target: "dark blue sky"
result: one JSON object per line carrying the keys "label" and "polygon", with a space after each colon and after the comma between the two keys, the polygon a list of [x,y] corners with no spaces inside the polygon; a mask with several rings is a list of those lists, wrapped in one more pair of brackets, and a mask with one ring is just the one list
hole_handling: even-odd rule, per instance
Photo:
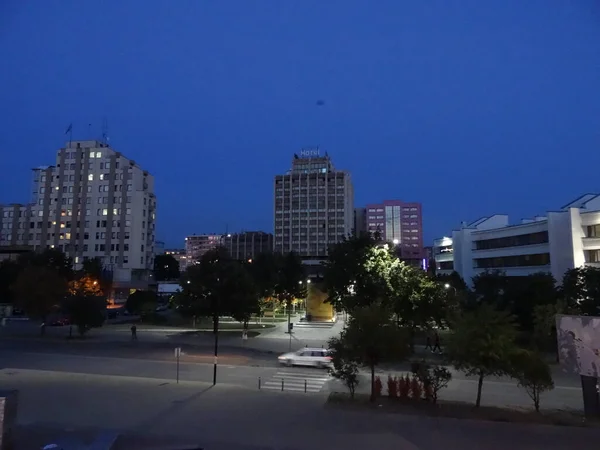
{"label": "dark blue sky", "polygon": [[74,139],[85,138],[91,122],[94,137],[100,136],[102,117],[107,116],[112,147],[137,161],[155,176],[159,208],[158,238],[180,247],[186,234],[245,229],[272,230],[272,177],[289,169],[292,154],[303,146],[318,145],[331,155],[336,166],[353,172],[356,205],[390,199],[423,202],[426,243],[460,223],[493,213],[509,213],[514,220],[556,208],[584,192],[600,192],[600,3],[596,0],[421,0],[417,1],[285,0],[109,0],[1,0],[0,15],[0,202],[28,201],[32,167],[54,162],[55,150],[65,143],[65,128],[73,121]]}

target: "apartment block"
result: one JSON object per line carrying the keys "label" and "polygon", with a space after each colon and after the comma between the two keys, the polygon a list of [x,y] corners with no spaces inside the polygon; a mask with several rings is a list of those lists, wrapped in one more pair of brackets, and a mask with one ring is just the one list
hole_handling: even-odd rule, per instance
{"label": "apartment block", "polygon": [[[559,284],[565,272],[570,269],[583,266],[600,267],[600,194],[585,194],[557,210],[549,212],[545,215],[523,220],[517,224],[509,224],[508,215],[496,215],[482,218],[470,224],[463,223],[461,228],[452,232],[452,238],[443,238],[433,243],[436,262],[448,264],[444,267],[446,274],[451,268],[456,271],[471,285],[473,277],[487,270],[501,270],[508,276],[525,276],[540,272],[551,273]],[[441,251],[451,247],[451,251]]]}
{"label": "apartment block", "polygon": [[381,203],[366,205],[366,229],[371,233],[379,232],[382,239],[392,243],[397,246],[399,257],[403,259],[411,260],[421,260],[424,258],[423,247],[423,234],[422,207],[420,203],[410,202],[405,202],[398,200],[386,200]]}
{"label": "apartment block", "polygon": [[99,257],[107,269],[113,272],[116,285],[134,280],[141,287],[148,281],[149,273],[153,267],[155,230],[156,201],[153,177],[133,161],[111,148],[105,143],[97,141],[71,141],[56,152],[56,165],[33,168],[32,203],[26,204],[0,205],[0,246],[24,246],[35,250],[58,248],[73,259],[75,268],[79,268],[85,259]]}
{"label": "apartment block", "polygon": [[225,236],[223,240],[223,246],[228,250],[231,257],[237,260],[244,261],[251,260],[261,253],[271,253],[273,249],[273,236],[271,233],[267,233],[260,231],[250,231]]}
{"label": "apartment block", "polygon": [[187,263],[191,264],[198,261],[206,252],[217,247],[223,243],[223,238],[226,236],[219,234],[205,234],[201,235],[193,235],[185,238],[185,251],[187,258]]}
{"label": "apartment block", "polygon": [[188,262],[188,258],[185,249],[166,249],[164,252],[165,255],[171,255],[178,263],[180,272],[183,272],[187,268]]}
{"label": "apartment block", "polygon": [[358,236],[366,232],[367,231],[366,216],[366,208],[362,207],[354,208],[354,220],[353,233]]}
{"label": "apartment block", "polygon": [[274,176],[274,252],[296,252],[305,260],[322,260],[327,256],[329,247],[350,234],[354,226],[354,195],[351,177],[349,172],[335,169],[328,154],[322,155],[318,149],[303,149],[300,153],[294,155],[291,168],[286,174]]}

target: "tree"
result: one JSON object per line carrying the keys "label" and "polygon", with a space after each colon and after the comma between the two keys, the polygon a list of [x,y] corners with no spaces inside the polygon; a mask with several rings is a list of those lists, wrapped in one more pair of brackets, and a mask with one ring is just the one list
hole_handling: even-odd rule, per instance
{"label": "tree", "polygon": [[72,259],[68,257],[61,251],[57,249],[47,249],[39,253],[32,252],[24,254],[19,257],[19,262],[23,267],[28,266],[45,267],[55,271],[64,279],[68,281],[73,278],[73,263]]}
{"label": "tree", "polygon": [[350,350],[345,345],[345,341],[343,337],[333,337],[328,342],[328,347],[331,353],[333,367],[329,372],[333,377],[342,381],[349,391],[351,398],[354,398],[356,388],[359,383],[358,375],[359,373],[359,363],[354,359]]}
{"label": "tree", "polygon": [[127,310],[131,313],[136,315],[140,315],[144,312],[150,310],[154,311],[156,307],[157,301],[156,294],[151,291],[140,290],[136,290],[128,296],[125,306]]}
{"label": "tree", "polygon": [[371,376],[371,401],[375,400],[376,395],[375,384],[375,367],[386,361],[399,361],[405,358],[409,352],[408,340],[405,332],[397,327],[391,319],[390,310],[379,304],[372,305],[355,308],[350,317],[345,330],[340,335],[341,346],[345,349],[344,354],[347,358],[369,368]]}
{"label": "tree", "polygon": [[278,262],[281,258],[271,252],[258,254],[247,267],[260,300],[260,307],[261,311],[273,306],[273,313],[275,309],[275,301],[277,300],[275,290],[277,284],[278,266]]}
{"label": "tree", "polygon": [[503,271],[495,270],[493,271],[485,271],[472,278],[473,284],[472,292],[474,301],[472,307],[476,308],[479,304],[484,303],[495,306],[498,309],[507,310],[509,306],[508,298],[506,294],[508,285],[508,279]]}
{"label": "tree", "polygon": [[88,276],[97,282],[102,294],[108,297],[112,289],[112,271],[106,269],[103,264],[101,258],[95,257],[84,260],[82,264],[82,268],[79,274],[80,277],[84,276]]}
{"label": "tree", "polygon": [[15,261],[9,260],[0,261],[0,303],[14,303],[14,297],[13,292],[11,289],[11,285],[13,285],[17,279],[21,270],[21,266]]}
{"label": "tree", "polygon": [[564,314],[568,312],[563,302],[559,300],[553,304],[539,305],[535,306],[533,314],[533,341],[534,345],[538,350],[545,351],[553,350],[556,354],[557,362],[559,357],[558,352],[556,326],[556,315],[560,314]]}
{"label": "tree", "polygon": [[425,392],[430,392],[432,403],[436,405],[440,390],[446,387],[451,380],[452,376],[450,371],[446,367],[437,365],[429,365],[424,361],[419,362],[412,363],[412,372],[424,386]]}
{"label": "tree", "polygon": [[[90,329],[96,327],[100,327],[104,322],[106,307],[106,298],[102,294],[99,282],[87,274],[81,277],[70,282],[69,287],[68,294],[63,304],[63,311],[68,315],[71,325],[77,326],[79,334],[82,336]],[[70,336],[72,330],[70,328]]]}
{"label": "tree", "polygon": [[367,233],[347,238],[331,247],[328,258],[324,264],[324,283],[329,297],[329,301],[337,311],[351,312],[355,308],[386,300],[390,295],[389,276],[392,268],[401,263],[393,251],[387,244],[380,244],[376,238]]}
{"label": "tree", "polygon": [[[191,317],[210,317],[213,322],[213,331],[215,338],[215,359],[218,354],[218,343],[219,321],[220,316],[230,315],[235,317],[239,320],[248,317],[251,312],[256,311],[258,306],[258,297],[251,282],[251,278],[245,274],[244,269],[240,262],[233,260],[224,247],[218,247],[203,254],[198,263],[187,268],[181,280],[182,291],[176,298],[181,314]],[[216,361],[214,367],[213,384],[216,384]],[[254,302],[250,301],[253,296]]]}
{"label": "tree", "polygon": [[[43,325],[45,323],[49,314],[60,307],[67,293],[67,282],[56,270],[48,267],[31,265],[24,268],[19,275],[12,287],[12,291],[15,297],[15,306],[24,310],[25,314],[32,318],[41,320]],[[45,330],[45,326],[41,326],[41,334],[43,335]]]}
{"label": "tree", "polygon": [[542,393],[554,389],[554,384],[551,373],[550,367],[544,360],[540,353],[523,350],[514,353],[512,361],[512,377],[518,380],[519,387],[523,387],[528,395],[533,400],[535,411],[539,413],[540,407],[540,398]]}
{"label": "tree", "polygon": [[155,279],[158,281],[165,281],[178,280],[180,277],[180,267],[178,262],[173,255],[167,254],[159,254],[161,255],[156,255],[154,263],[154,269]]}
{"label": "tree", "polygon": [[480,406],[483,381],[486,376],[502,376],[510,373],[510,360],[516,348],[515,341],[517,333],[513,318],[509,313],[497,310],[493,305],[481,304],[475,310],[466,312],[451,324],[453,333],[447,338],[446,351],[449,359],[456,369],[464,372],[469,376],[474,375],[478,376],[476,407]]}
{"label": "tree", "polygon": [[533,332],[534,326],[534,312],[536,307],[542,305],[555,305],[558,298],[556,283],[552,275],[547,273],[537,273],[524,277],[517,277],[509,278],[507,284],[506,299],[507,307],[515,317],[521,331],[528,333]]}
{"label": "tree", "polygon": [[401,263],[392,266],[389,278],[391,293],[390,303],[396,318],[397,325],[407,327],[410,333],[411,350],[414,346],[414,337],[418,328],[428,328],[436,324],[442,327],[447,316],[448,296],[442,285],[441,285],[424,271]]}
{"label": "tree", "polygon": [[288,331],[291,321],[291,315],[292,303],[294,299],[306,296],[306,283],[303,283],[306,277],[304,267],[301,260],[298,255],[293,252],[283,254],[277,254],[275,259],[276,263],[276,273],[275,278],[274,293],[281,303],[285,304],[288,317]]}
{"label": "tree", "polygon": [[578,308],[583,315],[590,315],[595,316],[600,315],[600,269],[593,267],[581,267],[568,270],[563,277],[561,294],[567,308]]}

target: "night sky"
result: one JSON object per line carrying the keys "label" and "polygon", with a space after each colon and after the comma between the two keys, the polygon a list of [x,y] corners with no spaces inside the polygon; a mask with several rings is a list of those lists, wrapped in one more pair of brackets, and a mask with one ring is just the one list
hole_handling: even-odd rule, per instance
{"label": "night sky", "polygon": [[318,146],[332,157],[335,167],[352,171],[356,206],[392,199],[423,202],[426,244],[465,221],[495,213],[509,213],[513,221],[557,208],[584,192],[600,192],[600,2],[596,0],[301,0],[0,0],[0,202],[27,202],[30,196],[31,167],[54,164],[55,151],[66,142],[65,129],[73,122],[73,139],[100,138],[103,117],[107,118],[111,146],[154,174],[158,201],[158,238],[171,247],[182,247],[185,234],[261,229],[272,232],[273,176],[289,169],[293,153],[305,146]]}

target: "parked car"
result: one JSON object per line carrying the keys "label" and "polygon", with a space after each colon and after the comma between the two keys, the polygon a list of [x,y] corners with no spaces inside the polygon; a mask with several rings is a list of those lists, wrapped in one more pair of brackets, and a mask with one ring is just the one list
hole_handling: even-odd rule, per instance
{"label": "parked car", "polygon": [[321,348],[304,348],[295,352],[283,354],[277,358],[279,362],[288,366],[309,366],[321,368],[326,368],[333,367],[329,350]]}

